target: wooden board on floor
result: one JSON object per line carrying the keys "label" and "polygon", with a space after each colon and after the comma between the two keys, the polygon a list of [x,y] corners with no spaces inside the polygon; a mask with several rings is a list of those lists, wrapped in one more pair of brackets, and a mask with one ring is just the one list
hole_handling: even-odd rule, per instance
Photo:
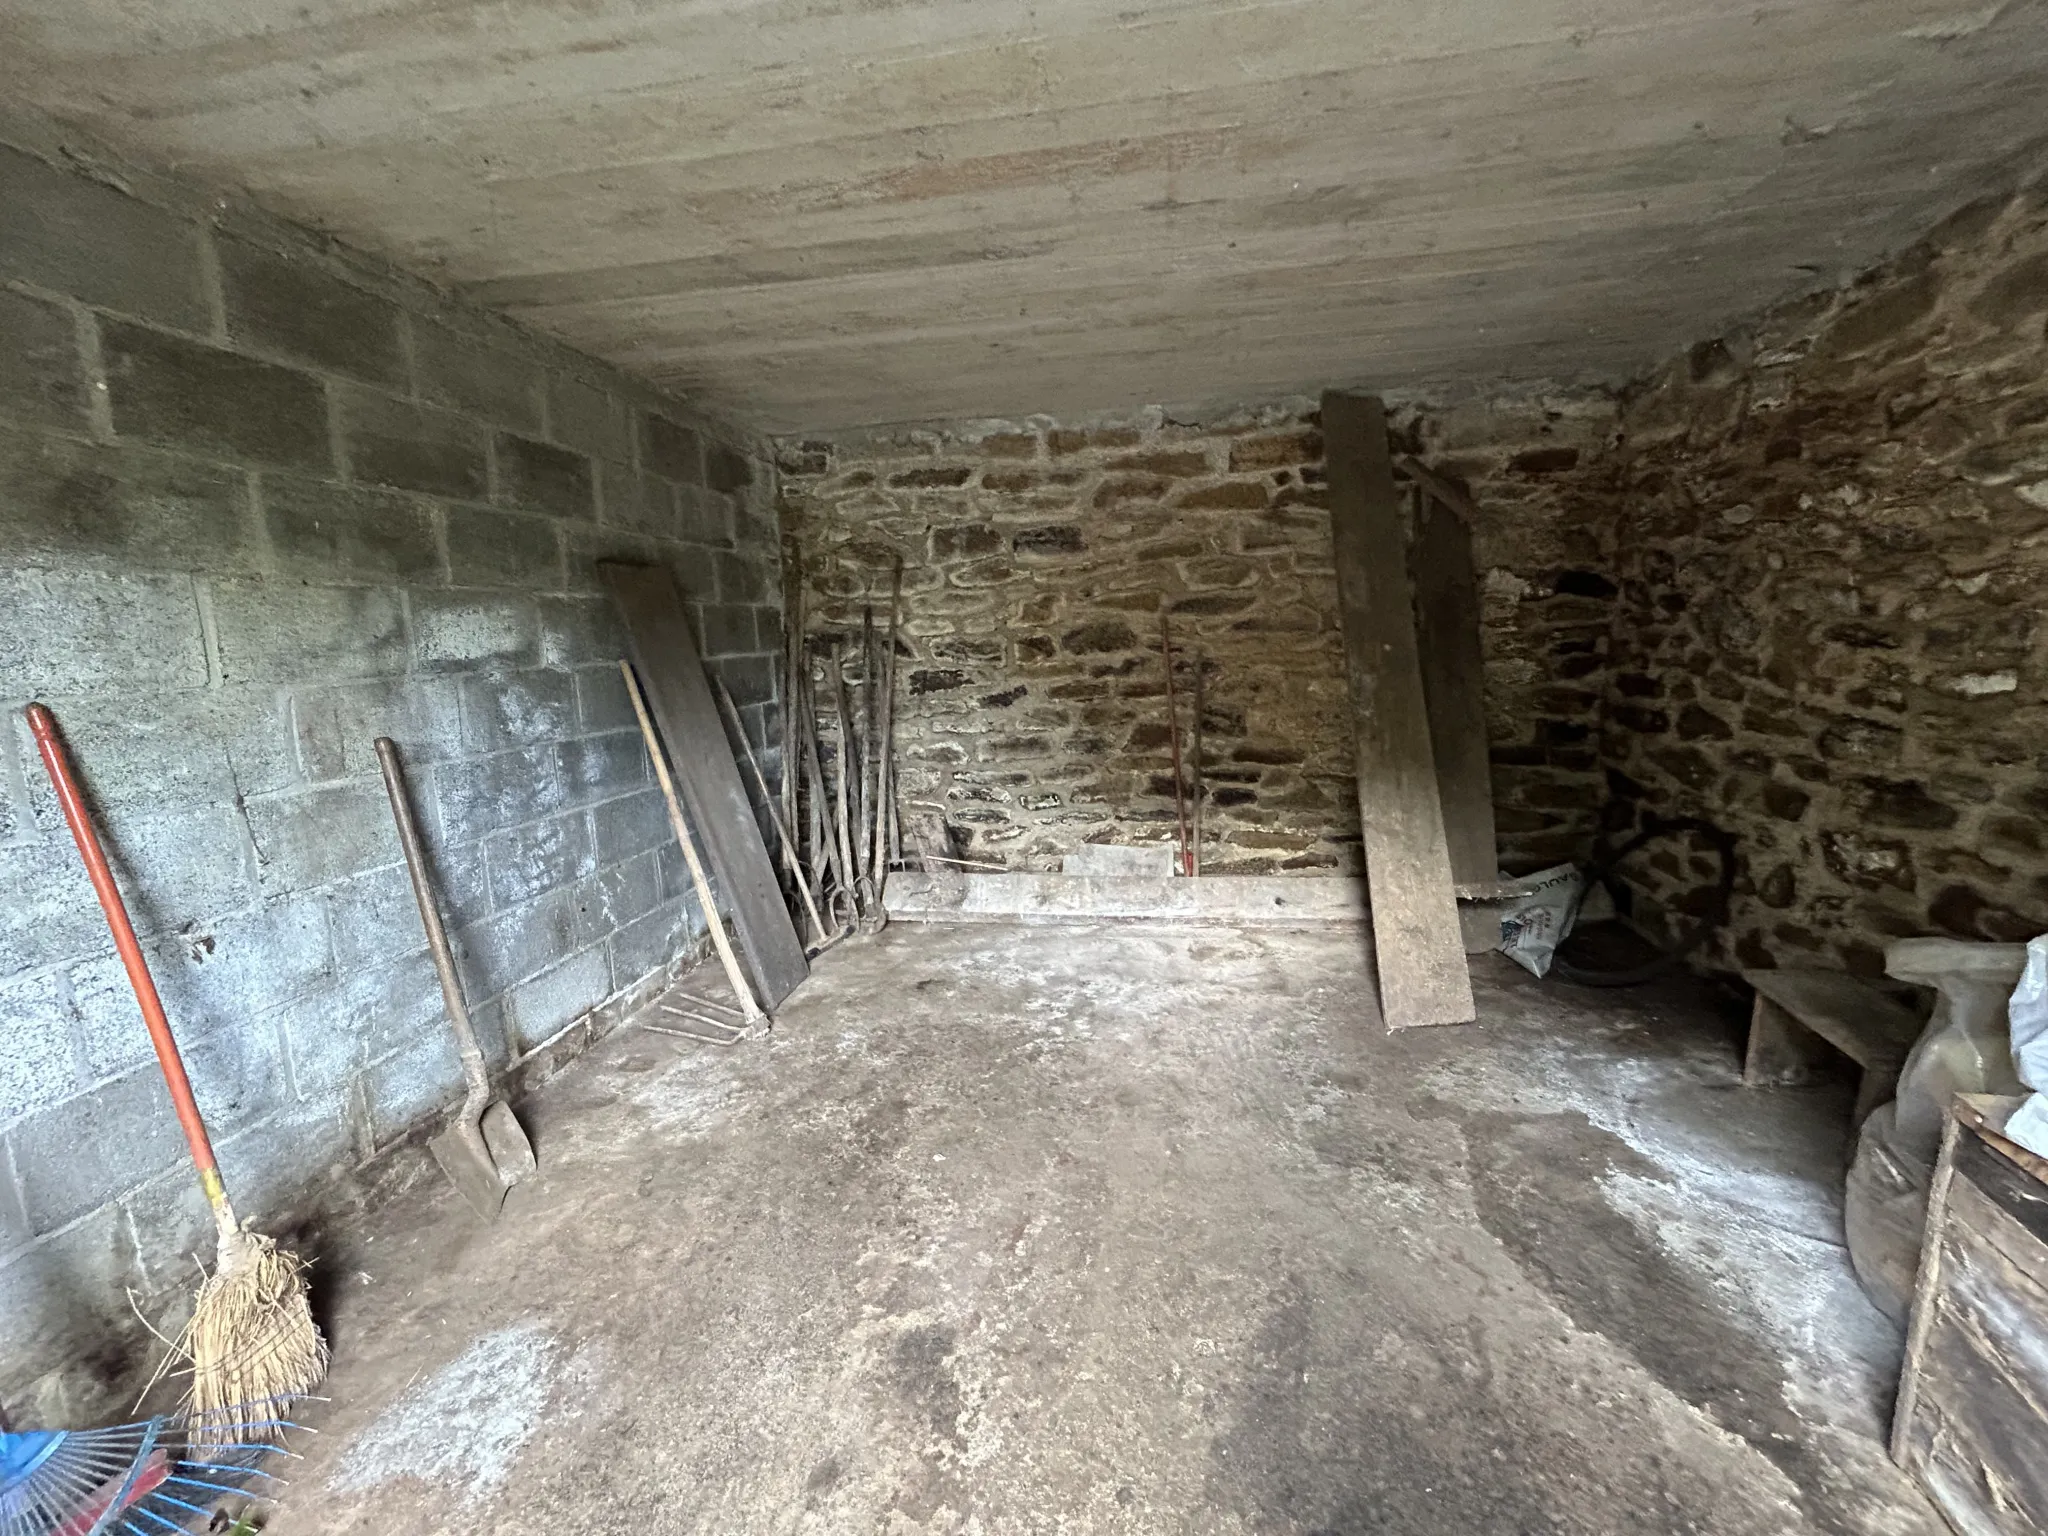
{"label": "wooden board on floor", "polygon": [[1416,637],[1402,504],[1393,477],[1381,402],[1372,396],[1324,395],[1322,413],[1338,588],[1355,729],[1359,801],[1383,1015],[1391,1028],[1472,1021],[1475,1011],[1456,902]]}
{"label": "wooden board on floor", "polygon": [[1499,879],[1484,694],[1480,593],[1469,527],[1463,515],[1425,488],[1421,494],[1409,559],[1424,693],[1453,880],[1460,885],[1487,885]]}
{"label": "wooden board on floor", "polygon": [[807,976],[808,965],[706,677],[681,596],[670,572],[660,567],[601,562],[597,570],[624,617],[631,656],[671,763],[679,791],[710,876],[729,905],[739,944],[763,1007],[772,1010]]}

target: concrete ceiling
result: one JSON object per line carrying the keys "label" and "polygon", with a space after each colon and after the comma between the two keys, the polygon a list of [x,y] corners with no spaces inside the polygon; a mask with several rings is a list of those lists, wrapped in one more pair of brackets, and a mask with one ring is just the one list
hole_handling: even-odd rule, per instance
{"label": "concrete ceiling", "polygon": [[2008,174],[2047,126],[2048,4],[2018,0],[636,0],[0,0],[0,85],[54,116],[405,263],[656,381],[770,430],[1248,400],[1354,381],[1395,389],[1492,378],[1614,376],[1790,291],[1866,264]]}

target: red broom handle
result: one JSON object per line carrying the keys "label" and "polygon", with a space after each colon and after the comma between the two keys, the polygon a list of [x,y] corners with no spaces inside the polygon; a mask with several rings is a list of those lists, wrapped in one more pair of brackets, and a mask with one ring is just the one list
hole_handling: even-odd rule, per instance
{"label": "red broom handle", "polygon": [[211,1144],[159,996],[97,834],[82,801],[54,715],[41,703],[29,704],[24,712],[66,821],[72,833],[134,991],[207,1199],[218,1219],[226,1206],[225,1191]]}

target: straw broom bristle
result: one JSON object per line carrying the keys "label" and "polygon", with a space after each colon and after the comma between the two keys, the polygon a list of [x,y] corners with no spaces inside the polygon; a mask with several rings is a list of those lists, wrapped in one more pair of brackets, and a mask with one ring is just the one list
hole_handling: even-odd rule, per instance
{"label": "straw broom bristle", "polygon": [[310,1392],[325,1376],[328,1349],[311,1315],[301,1260],[261,1234],[239,1229],[221,1245],[221,1262],[200,1288],[181,1346],[191,1365],[190,1405],[228,1439],[246,1438],[262,1422],[274,1417],[273,1404]]}

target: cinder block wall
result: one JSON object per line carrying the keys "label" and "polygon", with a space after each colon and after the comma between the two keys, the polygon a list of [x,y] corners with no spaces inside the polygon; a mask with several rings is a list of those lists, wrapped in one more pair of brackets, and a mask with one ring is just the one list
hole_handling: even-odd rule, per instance
{"label": "cinder block wall", "polygon": [[370,746],[383,733],[402,744],[477,1019],[501,1067],[654,979],[702,933],[615,666],[622,642],[592,566],[610,554],[670,564],[694,602],[703,635],[761,747],[774,738],[779,571],[770,475],[745,437],[663,401],[589,360],[439,300],[431,289],[254,213],[136,173],[131,190],[0,146],[0,743],[0,1404],[57,1417],[133,1366],[140,1346],[125,1290],[153,1314],[186,1290],[211,1236],[138,1014],[17,708],[39,697],[62,721],[182,1042],[233,1193],[245,1214],[274,1223],[448,1104],[460,1079]]}
{"label": "cinder block wall", "polygon": [[[1204,659],[1204,868],[1213,874],[1357,871],[1360,857],[1353,751],[1318,427],[1312,402],[1280,402],[1196,425],[1153,411],[1123,422],[954,424],[781,443],[783,520],[803,558],[808,636],[816,660],[856,635],[868,609],[885,623],[893,563],[904,562],[904,651],[896,728],[906,800],[936,809],[968,855],[1024,869],[1052,869],[1078,843],[1164,841],[1175,819],[1159,622]],[[1473,489],[1481,515],[1474,546],[1483,586],[1488,709],[1504,863],[1521,870],[1569,857],[1590,843],[1603,791],[1594,747],[1613,604],[1611,517],[1560,489],[1610,428],[1615,402],[1603,393],[1522,394],[1444,405],[1400,404],[1392,415],[1396,444]]]}

